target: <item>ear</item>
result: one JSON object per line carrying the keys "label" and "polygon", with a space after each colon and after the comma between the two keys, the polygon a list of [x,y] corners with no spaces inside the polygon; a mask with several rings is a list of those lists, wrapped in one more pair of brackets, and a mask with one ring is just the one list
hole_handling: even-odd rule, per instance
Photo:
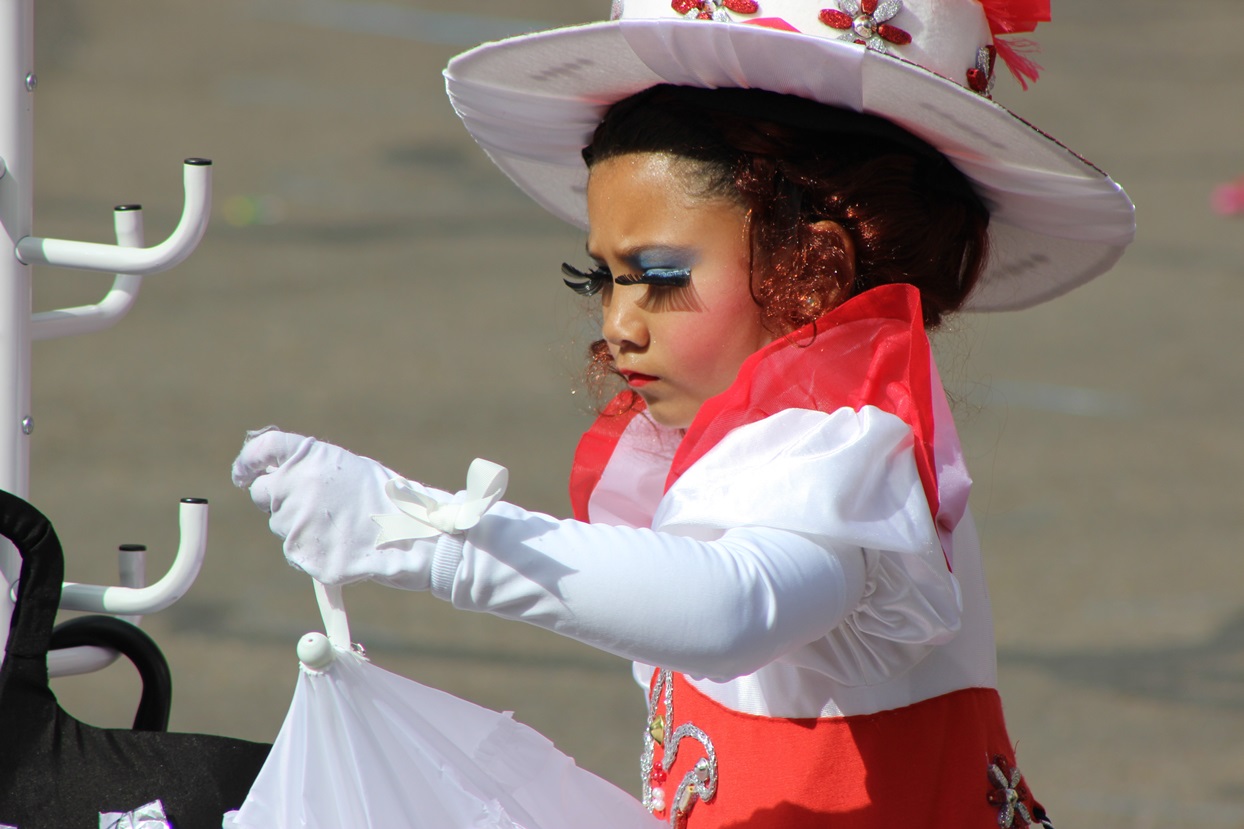
{"label": "ear", "polygon": [[[805,250],[813,254],[817,260],[826,264],[833,263],[832,279],[834,286],[832,293],[820,297],[824,311],[834,307],[850,295],[856,280],[856,247],[850,233],[836,221],[826,219],[811,223],[806,227]],[[831,276],[823,272],[823,276]]]}
{"label": "ear", "polygon": [[855,268],[855,245],[849,233],[838,223],[831,220],[825,219],[811,223],[807,228],[810,235],[809,242],[818,246],[835,247],[841,251],[843,261],[851,270],[843,276],[848,277],[847,282],[853,281]]}

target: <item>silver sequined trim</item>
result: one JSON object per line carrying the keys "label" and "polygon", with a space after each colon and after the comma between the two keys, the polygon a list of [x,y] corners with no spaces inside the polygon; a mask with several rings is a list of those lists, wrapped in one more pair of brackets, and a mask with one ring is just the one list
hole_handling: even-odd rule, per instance
{"label": "silver sequined trim", "polygon": [[676,758],[678,747],[684,737],[690,737],[702,744],[706,756],[698,760],[695,766],[685,774],[676,791],[671,807],[670,826],[675,828],[678,820],[689,812],[697,799],[710,802],[715,795],[717,784],[717,760],[713,743],[706,733],[694,725],[688,723],[680,726],[675,730],[672,740],[668,740],[663,762],[664,769],[669,770]]}
{"label": "silver sequined trim", "polygon": [[987,81],[986,89],[979,93],[988,98],[992,97],[996,76],[991,65],[991,49],[987,46],[982,46],[977,51],[975,68],[985,74]]}
{"label": "silver sequined trim", "polygon": [[672,722],[673,711],[672,684],[671,672],[667,670],[660,670],[657,675],[650,691],[648,706],[649,715],[645,729],[643,754],[641,755],[642,797],[643,805],[650,811],[657,811],[653,802],[651,776],[654,767],[655,749],[655,741],[651,732],[652,723],[659,705],[664,695],[665,713],[665,724]]}
{"label": "silver sequined trim", "polygon": [[670,731],[669,727],[674,721],[672,671],[660,669],[650,691],[648,725],[644,737],[644,749],[641,762],[643,805],[652,812],[660,811],[654,800],[651,779],[655,763],[655,742],[651,727],[660,703],[664,704],[664,748],[661,767],[667,773],[675,762],[679,748],[685,737],[700,742],[705,754],[679,783],[673,799],[662,804],[670,810],[669,825],[674,828],[689,811],[697,800],[711,801],[716,793],[718,778],[718,762],[712,741],[703,730],[691,723],[684,723]]}

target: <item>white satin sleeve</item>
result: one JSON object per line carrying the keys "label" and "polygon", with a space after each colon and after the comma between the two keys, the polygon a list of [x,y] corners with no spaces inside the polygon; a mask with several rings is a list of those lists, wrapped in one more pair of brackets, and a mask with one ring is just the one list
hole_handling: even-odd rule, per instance
{"label": "white satin sleeve", "polygon": [[909,668],[931,647],[950,638],[957,629],[959,606],[955,581],[947,570],[912,455],[910,430],[900,419],[874,409],[830,414],[794,409],[735,430],[684,474],[661,502],[652,530],[559,520],[500,502],[467,534],[440,537],[431,567],[431,591],[456,606],[532,623],[630,659],[721,682],[744,676],[778,660],[804,665],[846,684],[866,684]]}
{"label": "white satin sleeve", "polygon": [[864,589],[864,557],[858,549],[835,550],[823,540],[769,527],[733,528],[711,542],[651,530],[557,519],[501,502],[464,536],[443,536],[439,539],[431,570],[431,592],[462,609],[482,611],[546,628],[628,659],[662,665],[696,676],[723,681],[744,675],[821,636],[857,606]]}

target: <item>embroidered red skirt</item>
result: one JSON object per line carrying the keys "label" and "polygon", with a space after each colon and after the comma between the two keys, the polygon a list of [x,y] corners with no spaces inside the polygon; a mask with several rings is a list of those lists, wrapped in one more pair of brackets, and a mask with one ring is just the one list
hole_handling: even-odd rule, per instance
{"label": "embroidered red skirt", "polygon": [[[999,695],[993,688],[964,689],[898,709],[846,718],[779,719],[746,714],[728,709],[697,691],[679,675],[673,674],[675,722],[668,725],[670,732],[684,722],[696,726],[712,743],[715,756],[715,791],[708,801],[693,798],[676,824],[692,829],[888,829],[899,826],[919,826],[923,829],[992,829],[1041,823],[1045,817],[1016,770],[1014,753],[1005,728]],[[656,771],[666,808],[656,814],[668,821],[678,785],[708,753],[696,739],[683,738],[667,774]],[[655,763],[662,767],[662,747],[657,745]]]}

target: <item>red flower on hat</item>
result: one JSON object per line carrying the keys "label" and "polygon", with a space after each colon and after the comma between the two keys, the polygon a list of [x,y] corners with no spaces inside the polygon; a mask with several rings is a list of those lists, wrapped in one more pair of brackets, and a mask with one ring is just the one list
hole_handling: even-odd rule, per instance
{"label": "red flower on hat", "polygon": [[902,10],[902,0],[836,0],[839,9],[826,8],[820,12],[819,20],[832,28],[846,31],[839,38],[865,45],[869,48],[882,53],[889,53],[887,44],[904,45],[910,43],[912,38],[908,32],[887,22]]}
{"label": "red flower on hat", "polygon": [[739,14],[754,14],[760,9],[756,0],[672,0],[671,7],[681,15],[695,19],[729,21],[726,10]]}

